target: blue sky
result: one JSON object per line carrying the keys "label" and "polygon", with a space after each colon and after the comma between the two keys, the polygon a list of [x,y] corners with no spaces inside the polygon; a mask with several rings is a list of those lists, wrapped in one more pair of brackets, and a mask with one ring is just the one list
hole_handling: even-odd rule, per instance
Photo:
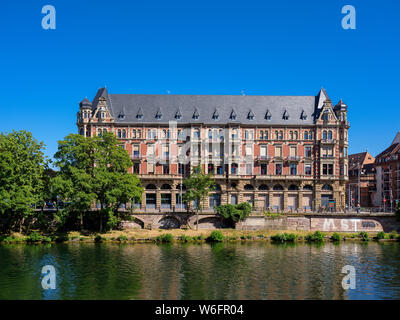
{"label": "blue sky", "polygon": [[[350,153],[369,150],[374,156],[387,147],[400,129],[399,69],[400,27],[400,6],[398,2],[385,0],[310,1],[252,1],[207,1],[122,1],[30,0],[20,1],[2,0],[0,6],[0,29],[1,39],[0,62],[0,131],[25,129],[31,131],[37,139],[45,142],[49,157],[55,153],[58,141],[71,132],[76,133],[76,115],[79,101],[86,96],[91,100],[98,88],[106,85],[110,93],[133,93],[166,94],[168,89],[172,94],[241,94],[242,89],[248,95],[316,95],[323,86],[335,104],[341,97],[349,107],[350,135]],[[42,6],[52,4],[56,9],[56,30],[45,30],[41,28]],[[356,30],[344,30],[341,26],[342,17],[341,8],[348,3],[356,8]]]}

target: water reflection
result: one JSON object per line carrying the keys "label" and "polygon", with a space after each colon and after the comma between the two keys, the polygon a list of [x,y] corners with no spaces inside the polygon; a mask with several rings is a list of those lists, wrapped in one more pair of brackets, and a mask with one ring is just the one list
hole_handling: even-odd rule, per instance
{"label": "water reflection", "polygon": [[[342,243],[338,245],[328,243],[323,245],[293,244],[274,245],[267,243],[250,243],[243,242],[227,244],[167,244],[163,245],[145,244],[88,244],[8,245],[0,246],[0,299],[400,299],[400,245],[391,243]],[[43,290],[41,286],[41,268],[47,264],[55,265],[57,275],[57,290]],[[353,265],[356,270],[356,290],[342,290],[341,282],[344,276],[341,272],[343,265]]]}

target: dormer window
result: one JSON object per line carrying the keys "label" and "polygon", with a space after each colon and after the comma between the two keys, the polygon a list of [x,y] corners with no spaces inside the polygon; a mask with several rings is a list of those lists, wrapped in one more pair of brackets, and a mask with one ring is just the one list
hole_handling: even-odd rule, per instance
{"label": "dormer window", "polygon": [[283,114],[283,118],[282,116],[283,120],[288,120],[289,119],[289,115],[286,109]]}
{"label": "dormer window", "polygon": [[121,120],[125,118],[125,115],[121,112],[120,114],[119,112],[118,119],[122,119]]}
{"label": "dormer window", "polygon": [[233,109],[230,115],[230,119],[232,120],[236,120],[237,116],[234,110]]}
{"label": "dormer window", "polygon": [[300,116],[301,121],[302,120],[306,120],[307,118],[307,116],[304,110],[302,110],[302,112]]}
{"label": "dormer window", "polygon": [[180,120],[181,120],[182,116],[180,110],[178,109],[175,114],[175,119]]}
{"label": "dormer window", "polygon": [[271,120],[271,114],[269,110],[268,109],[265,115],[265,119],[267,120]]}
{"label": "dormer window", "polygon": [[135,117],[139,120],[142,120],[143,119],[143,115],[141,113],[139,116],[139,114]]}
{"label": "dormer window", "polygon": [[215,110],[212,117],[214,120],[218,120],[219,118],[219,114],[216,108]]}
{"label": "dormer window", "polygon": [[250,120],[254,120],[254,114],[251,109],[248,114],[248,117],[246,117]]}
{"label": "dormer window", "polygon": [[162,114],[160,109],[158,109],[156,114],[155,117],[157,120],[161,119],[162,118]]}
{"label": "dormer window", "polygon": [[192,117],[194,120],[198,120],[199,118],[199,114],[196,108],[195,110]]}

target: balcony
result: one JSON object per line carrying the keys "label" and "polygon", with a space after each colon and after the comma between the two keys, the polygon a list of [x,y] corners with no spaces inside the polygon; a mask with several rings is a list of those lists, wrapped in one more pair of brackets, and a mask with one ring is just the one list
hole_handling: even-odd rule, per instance
{"label": "balcony", "polygon": [[272,157],[270,156],[265,155],[261,156],[262,155],[258,156],[257,157],[257,161],[263,161],[267,162],[271,161]]}
{"label": "balcony", "polygon": [[334,144],[336,143],[336,139],[321,139],[320,142],[322,144]]}
{"label": "balcony", "polygon": [[135,152],[135,153],[131,155],[131,159],[134,160],[141,160],[142,158],[142,156],[138,153]]}
{"label": "balcony", "polygon": [[301,180],[312,180],[314,176],[310,175],[256,175],[256,180],[288,180],[292,181]]}
{"label": "balcony", "polygon": [[288,156],[287,159],[288,162],[298,162],[300,161],[300,157],[298,156]]}

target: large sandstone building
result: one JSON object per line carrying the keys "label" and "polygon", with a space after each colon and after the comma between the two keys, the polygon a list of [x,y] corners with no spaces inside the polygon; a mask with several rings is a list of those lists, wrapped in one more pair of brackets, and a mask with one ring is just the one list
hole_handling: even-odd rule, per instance
{"label": "large sandstone building", "polygon": [[348,135],[347,106],[340,100],[338,104],[333,105],[325,90],[321,89],[317,96],[251,96],[217,95],[154,95],[132,94],[109,94],[106,88],[101,88],[91,103],[86,97],[80,104],[77,120],[79,133],[86,136],[99,135],[106,131],[114,133],[131,156],[133,165],[130,171],[139,176],[145,189],[141,203],[133,204],[143,211],[181,211],[187,209],[181,198],[185,191],[182,181],[195,168],[201,165],[205,173],[212,174],[218,186],[203,205],[203,209],[210,211],[219,204],[247,202],[257,211],[302,212],[317,211],[324,208],[342,210],[345,205],[345,190],[348,168]]}

